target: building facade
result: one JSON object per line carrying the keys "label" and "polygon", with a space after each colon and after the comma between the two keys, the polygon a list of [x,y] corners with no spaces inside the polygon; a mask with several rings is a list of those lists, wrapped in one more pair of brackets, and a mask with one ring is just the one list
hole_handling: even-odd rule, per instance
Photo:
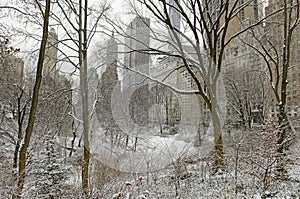
{"label": "building facade", "polygon": [[[125,46],[124,66],[137,71],[143,74],[149,75],[150,59],[150,55],[146,52],[149,48],[150,42],[150,19],[148,18],[137,16],[131,21],[127,27],[126,31]],[[129,88],[129,87],[142,85],[146,83],[143,76],[138,74],[135,72],[125,69],[127,70],[123,70],[123,88]]]}
{"label": "building facade", "polygon": [[58,36],[55,31],[54,28],[51,28],[49,32],[47,42],[45,56],[44,63],[43,74],[44,78],[50,78],[55,79],[57,73],[56,64],[57,66],[58,56]]}
{"label": "building facade", "polygon": [[7,42],[9,41],[3,40],[5,41],[0,41],[0,78],[5,81],[9,82],[18,83],[22,83],[24,76],[24,61],[20,58],[16,57],[12,51],[14,49],[11,49],[7,47]]}
{"label": "building facade", "polygon": [[[266,69],[264,61],[260,54],[250,46],[255,47],[255,41],[253,38],[253,34],[263,34],[263,25],[259,25],[239,35],[239,37],[232,40],[225,50],[223,65],[224,65],[224,78],[227,100],[227,117],[226,124],[232,126],[241,127],[239,126],[247,127],[251,127],[255,124],[261,124],[265,118],[269,95],[267,79],[265,75]],[[263,15],[263,6],[262,1],[256,0],[251,1],[240,1],[240,5],[243,7],[229,25],[227,39],[228,39],[238,32],[243,30],[261,19]]]}
{"label": "building facade", "polygon": [[[289,60],[289,64],[287,74],[287,78],[288,82],[286,91],[287,97],[286,105],[287,105],[286,109],[288,118],[295,120],[299,122],[300,120],[300,55],[300,27],[298,22],[298,24],[293,31],[292,36],[290,41]],[[280,56],[277,62],[279,67],[278,67],[273,63],[271,63],[271,67],[273,71],[273,77],[276,78],[276,68],[278,68],[280,74],[282,73],[283,57],[283,46],[289,47],[283,42],[285,41],[284,36],[285,33],[284,28],[284,12],[282,11],[271,16],[271,18],[266,21],[266,30],[267,40],[273,44],[273,49],[270,53],[276,58],[275,50]],[[297,5],[290,5],[291,1],[286,1],[288,6],[287,10],[291,18],[287,18],[287,22],[291,25],[297,20],[300,20],[297,17]],[[268,6],[266,8],[266,13],[267,15],[272,13],[279,9],[283,8],[284,4],[284,1],[269,0]],[[278,107],[278,103],[273,94],[272,106],[270,109],[270,117],[277,118],[279,112]],[[281,82],[281,74],[278,81]]]}
{"label": "building facade", "polygon": [[[178,4],[173,0],[169,0],[169,4],[172,6],[169,6],[169,14],[171,22],[172,25],[175,30],[175,34],[179,37],[180,40],[180,35],[176,33],[177,31],[178,30],[180,30],[181,24],[181,16],[179,12],[175,9],[178,9]],[[170,44],[168,46],[168,50],[172,52],[176,51],[178,41],[176,41],[176,38],[173,32],[171,32],[169,33],[170,37]]]}
{"label": "building facade", "polygon": [[150,20],[149,18],[137,16],[130,22],[126,29],[125,48],[124,65],[126,69],[123,72],[123,80],[122,91],[128,93],[132,93],[130,100],[130,115],[136,124],[143,126],[147,125],[149,122],[150,94],[148,86],[148,82],[142,74],[149,75],[150,60],[150,56],[148,52],[149,47],[150,43]]}
{"label": "building facade", "polygon": [[[0,98],[0,124],[4,130],[7,128],[9,123],[16,124],[12,122],[13,120],[17,121],[19,116],[18,111],[23,111],[18,109],[18,108],[22,109],[26,99],[27,93],[23,92],[24,88],[24,76],[23,72],[24,68],[24,63],[22,59],[15,56],[14,49],[8,47],[8,40],[0,40],[0,91],[1,89]],[[6,130],[10,131],[14,129],[13,127]]]}
{"label": "building facade", "polygon": [[71,80],[64,75],[60,74],[56,67],[58,60],[58,42],[59,44],[58,36],[52,27],[49,32],[46,49],[43,68],[43,72],[42,83],[40,91],[40,97],[38,109],[37,116],[40,127],[45,128],[49,131],[55,131],[59,135],[63,136],[67,136],[72,134],[72,126],[73,118],[68,114],[72,112],[72,85]]}

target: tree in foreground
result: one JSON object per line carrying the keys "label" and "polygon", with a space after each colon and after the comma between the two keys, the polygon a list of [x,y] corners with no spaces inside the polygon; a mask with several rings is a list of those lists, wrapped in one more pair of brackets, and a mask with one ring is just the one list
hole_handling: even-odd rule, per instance
{"label": "tree in foreground", "polygon": [[[83,149],[82,172],[82,190],[85,195],[89,195],[89,175],[90,153],[90,145],[89,141],[90,135],[90,119],[92,114],[91,112],[92,108],[88,101],[89,92],[88,85],[88,51],[92,40],[95,34],[99,33],[99,23],[103,16],[109,8],[109,4],[104,0],[98,9],[89,5],[89,0],[81,0],[77,1],[73,0],[67,0],[65,1],[54,1],[55,8],[51,14],[51,19],[64,31],[61,31],[62,37],[61,41],[58,41],[68,50],[59,50],[63,55],[65,60],[70,63],[75,67],[75,71],[79,70],[81,109],[83,132]],[[73,54],[68,54],[69,50]]]}
{"label": "tree in foreground", "polygon": [[19,157],[19,166],[17,188],[16,195],[14,195],[14,198],[21,198],[21,196],[23,188],[25,181],[26,172],[27,150],[30,144],[30,142],[33,131],[35,120],[35,115],[36,113],[39,96],[39,92],[41,84],[42,77],[43,63],[45,55],[47,39],[48,37],[49,13],[50,13],[50,0],[46,0],[45,12],[44,10],[43,14],[44,18],[43,29],[43,34],[40,48],[39,52],[39,56],[37,65],[37,69],[35,83],[33,92],[32,96],[32,100],[30,110],[29,117],[26,129],[25,134],[24,142],[20,150]]}
{"label": "tree in foreground", "polygon": [[[297,100],[296,81],[298,80],[294,71],[298,68],[297,64],[298,60],[297,50],[299,47],[297,36],[295,33],[299,31],[300,14],[299,7],[299,0],[291,1],[281,1],[279,2],[275,1],[269,2],[269,4],[266,8],[266,15],[272,15],[265,22],[265,30],[264,34],[258,34],[252,29],[252,36],[254,39],[256,44],[255,46],[246,42],[247,45],[257,51],[264,60],[267,68],[266,75],[269,81],[273,95],[272,113],[274,118],[277,118],[278,127],[280,129],[277,134],[277,150],[278,156],[277,161],[279,174],[281,175],[285,173],[283,157],[284,158],[286,150],[294,138],[292,127],[287,114],[288,108],[297,105]],[[293,82],[293,86],[289,85]]]}
{"label": "tree in foreground", "polygon": [[[224,166],[224,157],[222,131],[221,112],[222,108],[219,99],[220,92],[219,88],[222,81],[222,69],[225,49],[229,46],[231,41],[250,28],[260,24],[262,20],[258,20],[246,27],[240,29],[236,25],[239,21],[237,16],[247,7],[254,6],[253,1],[247,0],[242,3],[238,0],[213,1],[189,0],[185,1],[173,0],[170,1],[164,0],[151,1],[141,0],[136,1],[148,11],[154,24],[151,28],[151,35],[154,45],[147,46],[144,41],[136,41],[136,38],[130,38],[142,45],[143,49],[129,49],[132,51],[137,51],[145,53],[165,55],[177,58],[181,60],[183,67],[189,74],[194,82],[196,90],[181,90],[164,82],[155,80],[155,79],[146,75],[145,76],[166,86],[176,92],[182,94],[196,94],[203,100],[210,112],[213,126],[214,140],[214,149],[216,170]],[[130,37],[126,31],[115,28],[118,32],[126,37]],[[136,14],[139,14],[136,4],[132,3]],[[175,68],[169,74],[176,71],[179,68]],[[127,65],[127,69],[134,70],[130,68]],[[179,27],[183,24],[183,28]],[[140,73],[139,71],[134,71]]]}

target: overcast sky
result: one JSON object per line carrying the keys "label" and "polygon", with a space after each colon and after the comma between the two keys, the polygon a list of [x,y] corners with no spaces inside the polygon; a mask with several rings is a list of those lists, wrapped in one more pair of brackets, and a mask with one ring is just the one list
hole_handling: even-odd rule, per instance
{"label": "overcast sky", "polygon": [[[11,29],[14,27],[23,28],[21,29],[26,30],[22,32],[31,32],[32,35],[36,34],[41,36],[43,30],[39,27],[34,27],[33,25],[22,22],[23,23],[19,23],[20,19],[16,11],[10,11],[9,13],[7,9],[5,10],[0,10],[0,16],[1,24],[5,24],[7,30],[3,31],[7,31],[11,30],[11,34],[10,32],[9,35],[13,35],[14,31]],[[39,47],[39,43],[33,40],[28,37],[22,36],[17,37],[15,34],[12,38],[11,45],[17,48],[21,48],[21,52],[16,55],[23,58],[25,62],[25,66],[28,70],[29,67],[34,68],[34,59],[31,60],[30,55],[29,57],[27,53],[35,49],[36,51]],[[112,8],[110,11],[112,17],[117,18],[119,17],[126,21],[126,17],[124,17],[124,13],[127,13],[128,8],[129,8],[128,4],[128,0],[107,0],[112,4]],[[20,1],[16,0],[1,0],[0,5],[8,5],[17,7],[20,6]],[[93,40],[91,47],[95,47],[95,43],[99,41],[103,40],[103,36],[97,35]],[[100,0],[90,0],[89,3],[90,6],[99,5],[104,2]],[[60,40],[63,36],[60,31],[59,27],[54,27],[58,34]],[[17,5],[13,2],[17,2]],[[51,23],[50,26],[51,28]]]}

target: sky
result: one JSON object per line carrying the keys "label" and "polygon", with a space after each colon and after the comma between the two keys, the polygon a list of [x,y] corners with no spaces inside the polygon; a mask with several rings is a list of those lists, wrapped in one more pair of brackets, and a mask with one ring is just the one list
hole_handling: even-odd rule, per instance
{"label": "sky", "polygon": [[[34,56],[29,56],[27,52],[33,51],[37,52],[40,43],[22,34],[21,36],[14,35],[11,40],[10,45],[17,48],[21,49],[20,53],[17,54],[17,56],[23,58],[25,63],[25,72],[27,69],[27,72],[34,70],[37,54],[36,52]],[[20,22],[21,18],[16,11],[10,11],[6,10],[0,10],[0,23],[5,25],[8,29],[3,31],[7,31],[11,30],[11,34],[8,35],[13,35],[14,31],[13,32],[13,27],[22,28],[22,32],[27,32],[33,35],[35,34],[41,37],[42,33],[41,27],[36,27],[26,22]],[[112,6],[110,13],[113,18],[122,18],[123,21],[127,17],[124,17],[124,13],[126,13],[126,9],[129,8],[127,4],[127,0],[107,0]],[[22,7],[21,1],[15,0],[1,0],[0,5],[8,5],[17,7],[21,5]],[[91,45],[92,48],[96,47],[96,42],[103,43],[103,35],[95,35],[94,41]],[[96,5],[100,5],[104,1],[94,0],[90,0],[89,3],[90,6]],[[58,33],[59,40],[64,36],[60,33],[64,32],[59,27],[53,27]],[[67,65],[69,64],[65,64],[62,68],[65,72],[71,71],[73,67]],[[67,49],[64,50],[69,53]]]}

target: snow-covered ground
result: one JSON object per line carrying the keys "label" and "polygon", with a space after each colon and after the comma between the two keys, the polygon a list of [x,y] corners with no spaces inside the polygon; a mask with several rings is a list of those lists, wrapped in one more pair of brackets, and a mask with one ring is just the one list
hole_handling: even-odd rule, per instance
{"label": "snow-covered ground", "polygon": [[[225,170],[213,174],[212,162],[209,156],[213,146],[212,134],[205,135],[201,147],[195,147],[192,141],[195,136],[191,133],[160,136],[160,133],[144,134],[139,135],[136,151],[122,146],[112,146],[108,139],[100,129],[91,139],[91,152],[92,156],[91,167],[91,185],[93,192],[93,196],[106,199],[110,199],[117,196],[121,199],[137,198],[154,199],[159,198],[163,199],[186,198],[194,199],[219,198],[229,199],[240,198],[267,199],[265,198],[288,199],[300,199],[300,145],[299,138],[291,147],[287,155],[290,160],[287,167],[288,174],[288,178],[281,180],[276,180],[271,178],[267,187],[263,187],[263,183],[260,176],[256,176],[251,173],[253,165],[247,165],[243,162],[245,157],[241,154],[237,171],[235,174],[234,161],[236,157],[232,146],[232,142],[226,134],[224,136],[224,146],[226,150],[225,157]],[[67,161],[73,167],[70,171],[71,175],[67,183],[69,187],[73,187],[79,188],[81,181],[81,169],[80,162],[76,163],[77,159],[80,161],[82,152],[82,147],[78,147],[78,139],[77,137],[73,156]],[[5,159],[12,159],[13,146],[6,144],[2,144],[1,149],[1,156]],[[107,170],[103,172],[97,181],[96,173],[98,173],[96,165],[100,162],[106,167],[116,171]],[[63,146],[66,142],[69,148],[72,138],[70,137],[60,140],[59,146]],[[79,193],[74,192],[71,196],[63,198],[80,198]],[[105,180],[101,186],[97,183],[100,179]],[[2,165],[6,165],[3,161]]]}

